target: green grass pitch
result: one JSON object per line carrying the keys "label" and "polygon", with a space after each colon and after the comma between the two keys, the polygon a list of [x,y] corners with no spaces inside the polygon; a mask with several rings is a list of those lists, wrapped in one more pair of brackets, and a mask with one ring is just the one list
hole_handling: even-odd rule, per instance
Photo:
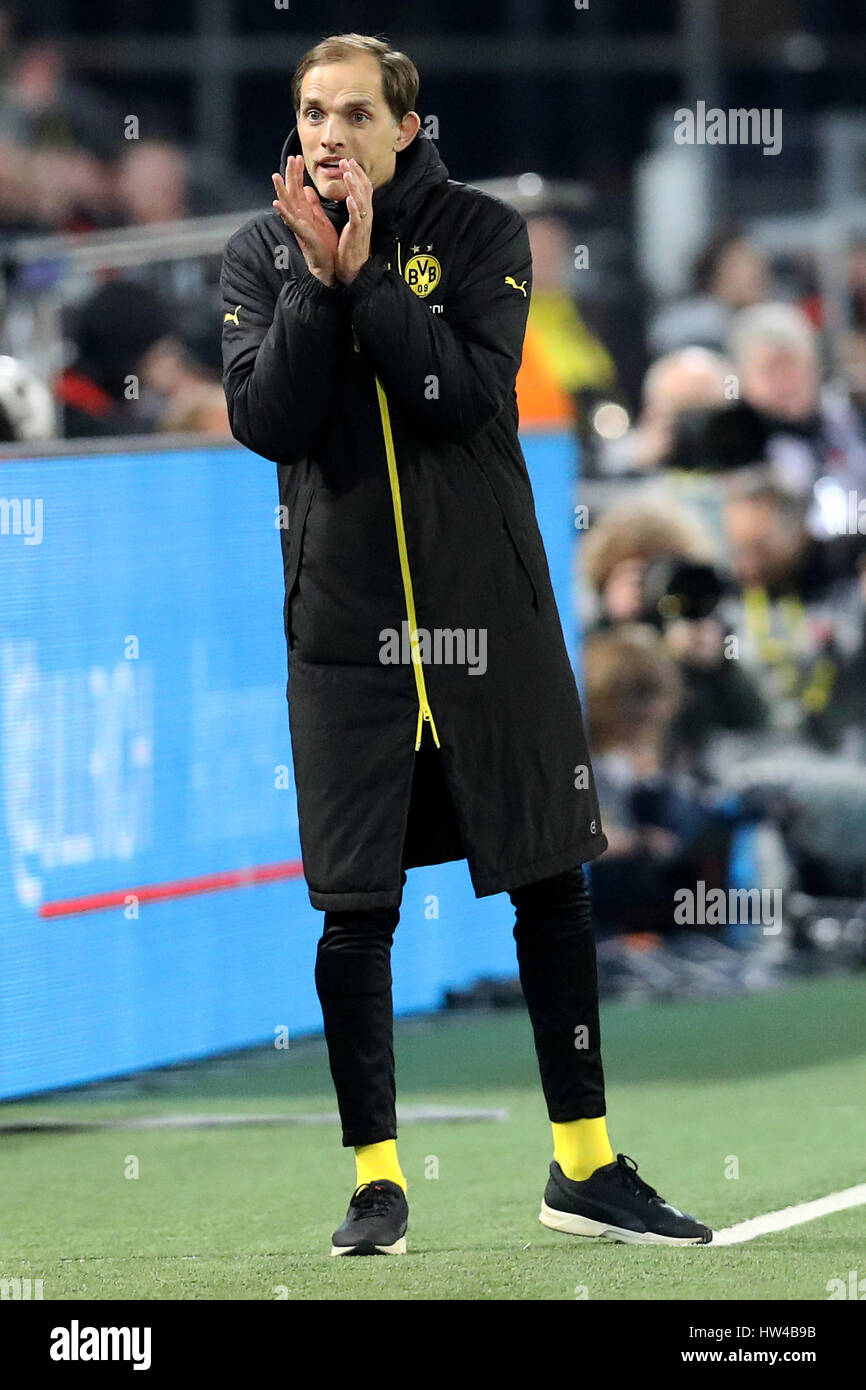
{"label": "green grass pitch", "polygon": [[[333,1260],[329,1235],[343,1218],[355,1170],[335,1128],[238,1127],[207,1129],[0,1134],[0,1167],[4,1212],[0,1241],[0,1277],[42,1278],[44,1299],[575,1299],[826,1299],[828,1280],[866,1277],[866,1207],[859,1207],[736,1246],[677,1249],[604,1245],[548,1231],[536,1220],[552,1148],[527,1017],[517,1012],[398,1022],[396,1047],[400,1101],[507,1108],[505,1122],[405,1124],[399,1138],[411,1209],[406,1257]],[[717,1228],[863,1182],[866,1174],[866,1038],[863,978],[837,976],[801,983],[780,992],[715,1002],[604,1006],[602,1017],[609,1127],[614,1148],[637,1159],[641,1173],[663,1196]],[[172,1113],[306,1112],[335,1109],[323,1044],[314,1040],[81,1092],[0,1106],[0,1123],[41,1118],[99,1118]],[[125,1177],[131,1155],[138,1160],[138,1178]]]}

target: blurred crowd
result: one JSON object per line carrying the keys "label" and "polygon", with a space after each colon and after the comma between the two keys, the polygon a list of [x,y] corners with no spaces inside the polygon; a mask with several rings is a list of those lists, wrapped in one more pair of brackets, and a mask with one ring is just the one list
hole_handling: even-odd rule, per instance
{"label": "blurred crowd", "polygon": [[107,269],[93,272],[63,312],[61,360],[53,374],[32,359],[38,355],[18,346],[22,324],[33,301],[32,290],[52,287],[49,268],[17,267],[13,246],[22,237],[158,227],[226,208],[212,184],[205,194],[196,181],[191,157],[170,131],[161,131],[151,111],[143,122],[69,73],[60,45],[46,40],[23,44],[16,39],[14,12],[0,8],[0,244],[4,262],[5,336],[0,363],[0,440],[10,441],[171,431],[201,431],[223,437],[231,435],[220,382],[219,334],[213,327],[219,307],[219,256],[203,257],[181,287],[164,271]]}
{"label": "blurred crowd", "polygon": [[851,328],[831,345],[824,331],[824,306],[805,278],[801,295],[788,277],[780,283],[766,257],[741,229],[731,228],[700,251],[688,293],[648,312],[643,338],[647,362],[635,401],[617,378],[617,338],[591,331],[567,260],[561,257],[559,294],[578,326],[570,332],[573,349],[583,340],[582,372],[560,382],[581,440],[589,524],[578,548],[578,590],[584,621],[583,682],[603,816],[611,849],[593,869],[594,900],[600,925],[621,931],[670,931],[675,891],[681,884],[787,890],[794,902],[860,901],[866,898],[866,426],[863,366],[866,356],[866,302],[862,293],[864,249],[850,253]]}

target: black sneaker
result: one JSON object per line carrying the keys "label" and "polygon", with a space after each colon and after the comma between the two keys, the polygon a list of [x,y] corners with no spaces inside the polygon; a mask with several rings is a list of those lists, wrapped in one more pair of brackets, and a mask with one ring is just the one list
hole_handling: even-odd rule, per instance
{"label": "black sneaker", "polygon": [[634,1244],[693,1245],[711,1243],[713,1234],[711,1229],[669,1204],[637,1174],[637,1164],[625,1154],[618,1154],[615,1162],[602,1166],[583,1182],[567,1179],[555,1159],[550,1165],[550,1175],[541,1205],[539,1220],[549,1228],[572,1234]]}
{"label": "black sneaker", "polygon": [[397,1255],[406,1253],[405,1233],[408,1225],[408,1206],[404,1190],[393,1181],[383,1179],[360,1185],[353,1193],[344,1223],[332,1236],[331,1255]]}

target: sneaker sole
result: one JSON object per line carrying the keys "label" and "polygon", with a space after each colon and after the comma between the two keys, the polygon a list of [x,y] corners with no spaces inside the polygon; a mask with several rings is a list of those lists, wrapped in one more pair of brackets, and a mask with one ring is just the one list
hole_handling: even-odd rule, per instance
{"label": "sneaker sole", "polygon": [[361,1242],[357,1245],[339,1247],[332,1245],[330,1253],[333,1256],[362,1256],[385,1255],[406,1255],[406,1239],[404,1235],[391,1245],[376,1245],[368,1241]]}
{"label": "sneaker sole", "polygon": [[577,1214],[561,1212],[551,1208],[542,1200],[539,1221],[550,1229],[573,1235],[610,1241],[615,1243],[681,1246],[692,1246],[712,1243],[697,1237],[673,1237],[651,1232],[637,1232],[593,1220]]}

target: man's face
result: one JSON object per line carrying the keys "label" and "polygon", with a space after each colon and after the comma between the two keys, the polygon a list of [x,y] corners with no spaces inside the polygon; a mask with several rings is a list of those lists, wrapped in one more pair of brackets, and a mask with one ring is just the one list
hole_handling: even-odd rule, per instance
{"label": "man's face", "polygon": [[354,158],[368,176],[374,189],[388,182],[394,176],[397,152],[410,144],[420,124],[417,116],[405,117],[401,124],[396,121],[383,96],[381,68],[374,56],[360,55],[350,60],[314,67],[305,74],[302,85],[298,130],[306,167],[320,195],[328,199],[344,201],[349,192],[339,171],[338,160]]}
{"label": "man's face", "polygon": [[757,303],[768,297],[768,267],[764,255],[745,238],[730,244],[720,258],[712,286],[713,294],[733,307],[743,307]]}
{"label": "man's face", "polygon": [[812,352],[765,342],[754,342],[747,351],[740,367],[741,390],[744,398],[757,409],[774,416],[793,421],[804,420],[814,413],[818,403],[820,380],[818,363]]}
{"label": "man's face", "polygon": [[797,528],[786,525],[777,508],[762,499],[738,499],[729,503],[725,511],[725,528],[730,548],[732,566],[739,583],[744,586],[772,586],[784,581],[793,572],[804,543],[804,533]]}

